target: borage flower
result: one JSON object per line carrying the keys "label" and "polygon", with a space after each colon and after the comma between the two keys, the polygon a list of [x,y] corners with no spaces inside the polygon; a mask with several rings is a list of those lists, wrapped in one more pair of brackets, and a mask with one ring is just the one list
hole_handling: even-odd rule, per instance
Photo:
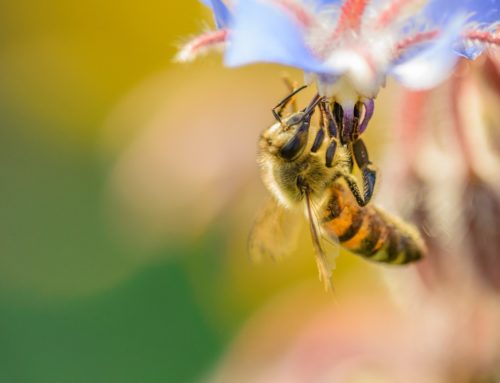
{"label": "borage flower", "polygon": [[198,36],[183,47],[176,58],[181,61],[190,61],[209,49],[221,46],[225,47],[225,65],[238,66],[256,62],[272,62],[303,69],[306,74],[306,83],[316,82],[319,94],[339,103],[349,115],[357,102],[365,103],[364,129],[373,110],[373,100],[389,75],[411,89],[427,89],[435,86],[450,74],[459,56],[475,59],[488,45],[500,45],[500,34],[498,28],[500,17],[499,0],[346,0],[342,2],[338,0],[236,0],[225,3],[221,0],[203,0],[213,11],[218,29]]}

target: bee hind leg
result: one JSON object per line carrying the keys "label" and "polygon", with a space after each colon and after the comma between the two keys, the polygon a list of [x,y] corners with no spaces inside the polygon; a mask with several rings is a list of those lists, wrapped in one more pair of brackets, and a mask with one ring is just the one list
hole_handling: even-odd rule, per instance
{"label": "bee hind leg", "polygon": [[360,138],[354,142],[353,147],[353,153],[356,163],[360,169],[362,173],[363,185],[363,192],[364,200],[368,203],[371,199],[373,195],[375,187],[377,173],[375,168],[370,160],[369,161],[368,152],[364,143]]}
{"label": "bee hind leg", "polygon": [[336,172],[333,177],[333,181],[336,181],[338,179],[343,179],[346,183],[355,199],[357,203],[361,208],[367,205],[369,201],[369,199],[364,198],[357,183],[356,179],[353,175],[343,172]]}

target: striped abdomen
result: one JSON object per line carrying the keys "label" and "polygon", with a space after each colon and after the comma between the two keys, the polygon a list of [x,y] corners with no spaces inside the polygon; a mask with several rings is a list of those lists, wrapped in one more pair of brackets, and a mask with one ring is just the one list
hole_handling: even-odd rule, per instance
{"label": "striped abdomen", "polygon": [[393,217],[373,206],[360,207],[348,190],[343,184],[337,182],[332,185],[330,197],[323,212],[322,225],[325,234],[337,239],[343,247],[365,258],[380,262],[396,264],[405,264],[419,260],[424,255],[425,249],[422,239],[414,227]]}

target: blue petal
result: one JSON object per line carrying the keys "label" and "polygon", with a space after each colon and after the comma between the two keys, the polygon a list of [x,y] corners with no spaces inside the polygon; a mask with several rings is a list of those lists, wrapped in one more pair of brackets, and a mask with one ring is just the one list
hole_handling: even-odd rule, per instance
{"label": "blue petal", "polygon": [[[500,0],[435,0],[430,2],[425,11],[426,16],[438,25],[445,23],[454,15],[461,13],[467,15],[469,21],[484,26],[492,23],[496,23],[500,21]],[[467,47],[463,45],[456,48],[456,53],[470,59],[474,59],[482,52],[483,48],[481,45],[471,46]]]}
{"label": "blue petal", "polygon": [[307,0],[308,2],[319,6],[320,7],[332,5],[337,5],[343,1],[341,0]]}
{"label": "blue petal", "polygon": [[470,21],[489,24],[500,21],[500,0],[431,0],[425,10],[425,15],[436,23],[441,24],[448,21],[452,17],[457,14],[464,14],[468,16]]}
{"label": "blue petal", "polygon": [[466,18],[462,15],[457,14],[447,25],[439,37],[416,55],[400,64],[394,66],[389,72],[400,82],[405,86],[411,89],[428,89],[437,85],[451,74],[458,58],[454,51],[454,47],[460,38]]}
{"label": "blue petal", "polygon": [[199,0],[204,4],[212,9],[217,28],[221,28],[226,27],[229,23],[231,18],[231,14],[229,10],[222,0]]}
{"label": "blue petal", "polygon": [[230,28],[230,39],[225,58],[225,64],[229,66],[238,66],[256,62],[272,62],[304,69],[311,72],[329,72],[326,68],[312,53],[306,45],[300,27],[289,17],[277,7],[260,1],[252,0],[239,0],[236,6]]}

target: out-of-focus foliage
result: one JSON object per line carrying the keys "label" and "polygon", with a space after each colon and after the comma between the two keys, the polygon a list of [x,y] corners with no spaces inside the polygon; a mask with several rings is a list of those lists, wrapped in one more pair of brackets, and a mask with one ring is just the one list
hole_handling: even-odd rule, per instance
{"label": "out-of-focus foliage", "polygon": [[[178,37],[193,32],[198,26],[195,21],[203,15],[204,9],[194,2],[173,2],[91,1],[76,3],[52,0],[42,2],[22,1],[0,3],[0,348],[0,382],[129,382],[192,381],[204,373],[216,359],[221,343],[196,301],[186,270],[186,262],[197,253],[181,244],[167,243],[154,251],[132,246],[115,232],[108,216],[107,188],[112,157],[102,150],[103,132],[112,109],[132,89],[147,78],[169,70]],[[132,133],[125,130],[119,133],[123,143]]]}

